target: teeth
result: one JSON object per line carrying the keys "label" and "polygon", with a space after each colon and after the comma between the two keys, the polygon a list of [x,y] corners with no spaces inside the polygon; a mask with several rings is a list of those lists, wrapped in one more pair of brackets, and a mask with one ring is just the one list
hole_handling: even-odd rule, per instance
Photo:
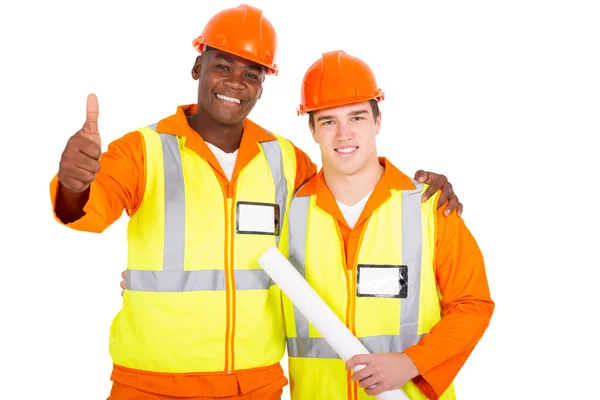
{"label": "teeth", "polygon": [[344,153],[349,153],[357,149],[357,147],[345,147],[347,148],[342,148],[336,149],[337,152]]}
{"label": "teeth", "polygon": [[219,94],[215,95],[220,99],[228,102],[233,103],[241,104],[241,100],[239,99],[226,96]]}

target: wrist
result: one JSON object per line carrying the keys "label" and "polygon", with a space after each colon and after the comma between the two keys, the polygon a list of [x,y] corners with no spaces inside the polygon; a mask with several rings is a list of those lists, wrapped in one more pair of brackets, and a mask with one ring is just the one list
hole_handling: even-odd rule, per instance
{"label": "wrist", "polygon": [[83,210],[89,199],[90,191],[90,187],[81,192],[75,192],[62,185],[60,181],[58,182],[57,195],[55,205],[55,212],[58,218],[64,223],[68,223],[73,222],[81,218],[85,213]]}
{"label": "wrist", "polygon": [[401,353],[403,365],[407,373],[407,374],[411,380],[419,376],[421,374],[420,373],[416,365],[410,357],[406,354],[405,353]]}

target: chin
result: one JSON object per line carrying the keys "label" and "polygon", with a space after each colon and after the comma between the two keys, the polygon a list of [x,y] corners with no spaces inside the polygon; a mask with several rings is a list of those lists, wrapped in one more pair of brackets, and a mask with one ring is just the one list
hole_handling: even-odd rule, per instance
{"label": "chin", "polygon": [[340,175],[346,176],[350,176],[356,174],[359,170],[361,168],[357,168],[357,166],[351,165],[334,165],[333,167],[337,172]]}
{"label": "chin", "polygon": [[220,117],[219,118],[215,118],[215,119],[219,124],[224,125],[235,125],[243,121],[244,121],[245,117],[228,118],[224,118]]}
{"label": "chin", "polygon": [[347,176],[352,176],[357,174],[359,170],[357,169],[351,169],[347,168],[345,169],[340,169],[341,174]]}
{"label": "chin", "polygon": [[221,124],[226,125],[233,125],[237,124],[242,121],[248,116],[244,113],[235,113],[219,112],[217,111],[212,115],[215,120]]}

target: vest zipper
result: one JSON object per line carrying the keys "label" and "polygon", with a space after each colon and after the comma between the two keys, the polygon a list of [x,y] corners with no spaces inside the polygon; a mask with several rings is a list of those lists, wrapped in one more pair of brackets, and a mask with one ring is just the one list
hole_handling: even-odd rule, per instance
{"label": "vest zipper", "polygon": [[235,322],[235,311],[236,307],[235,300],[235,283],[233,263],[233,227],[235,224],[233,209],[233,198],[228,197],[225,202],[226,204],[226,216],[225,220],[226,224],[225,231],[225,273],[226,295],[227,315],[226,332],[225,373],[232,374],[234,367],[234,344]]}
{"label": "vest zipper", "polygon": [[[349,313],[348,311],[349,318],[348,323],[348,327],[354,336],[356,336],[355,318],[356,296],[356,288],[355,269],[353,265],[352,268],[348,270],[348,279],[350,288],[349,295]],[[349,398],[356,400],[358,399],[358,383],[351,380],[352,394]]]}
{"label": "vest zipper", "polygon": [[[346,318],[345,325],[351,331],[353,335],[356,335],[355,330],[354,316],[355,312],[355,303],[356,283],[354,277],[355,268],[352,266],[348,268],[348,262],[344,248],[344,241],[339,226],[337,226],[337,230],[339,241],[342,247],[342,259],[346,274],[347,292]],[[357,384],[352,379],[352,373],[351,369],[347,374],[347,380],[348,400],[357,400]]]}

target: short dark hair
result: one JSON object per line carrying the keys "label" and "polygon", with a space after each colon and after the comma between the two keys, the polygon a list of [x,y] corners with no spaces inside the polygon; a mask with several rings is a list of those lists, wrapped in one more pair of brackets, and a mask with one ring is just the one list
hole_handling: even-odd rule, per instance
{"label": "short dark hair", "polygon": [[[371,106],[374,118],[376,119],[379,115],[380,111],[379,109],[378,102],[376,99],[371,99],[369,102]],[[312,111],[308,113],[309,117],[309,122],[310,126],[314,129],[314,115],[317,111]]]}

